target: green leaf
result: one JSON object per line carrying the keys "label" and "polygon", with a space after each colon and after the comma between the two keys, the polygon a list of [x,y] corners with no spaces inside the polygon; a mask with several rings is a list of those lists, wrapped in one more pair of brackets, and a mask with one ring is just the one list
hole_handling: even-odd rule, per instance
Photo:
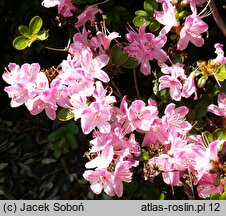
{"label": "green leaf", "polygon": [[209,131],[206,131],[202,133],[202,135],[204,138],[205,139],[206,139],[208,143],[210,143],[214,141],[213,136]]}
{"label": "green leaf", "polygon": [[210,200],[219,200],[220,194],[218,193],[213,193],[212,195],[211,193]]}
{"label": "green leaf", "polygon": [[59,110],[57,114],[57,118],[61,121],[66,121],[70,120],[74,117],[74,113],[69,109],[68,108],[64,108],[60,110]]}
{"label": "green leaf", "polygon": [[27,48],[28,44],[29,46],[30,41],[27,37],[23,36],[20,36],[16,37],[13,41],[13,46],[18,50],[22,50],[26,48]]}
{"label": "green leaf", "polygon": [[123,64],[128,58],[128,56],[125,52],[124,54],[122,50],[116,43],[111,49],[111,55],[110,53],[111,61],[114,65],[115,65],[119,66]]}
{"label": "green leaf", "polygon": [[196,117],[197,118],[201,118],[206,115],[207,111],[208,103],[205,101],[199,101],[201,102],[197,103],[194,109],[195,109]]}
{"label": "green leaf", "polygon": [[37,34],[40,30],[42,26],[43,22],[41,18],[38,16],[36,16],[32,18],[29,24],[29,28],[32,35],[33,35]]}
{"label": "green leaf", "polygon": [[136,16],[133,20],[133,24],[138,27],[141,27],[144,23],[145,22],[146,22],[146,26],[147,26],[151,23],[150,22],[147,18],[148,17],[140,16]]}
{"label": "green leaf", "polygon": [[222,200],[226,200],[226,192],[224,192],[224,193],[220,195],[219,199]]}
{"label": "green leaf", "polygon": [[137,67],[139,63],[135,58],[129,57],[128,57],[125,62],[124,61],[122,65],[121,63],[121,67],[128,68],[126,69],[131,69]]}
{"label": "green leaf", "polygon": [[49,35],[48,34],[48,30],[43,30],[37,33],[37,39],[42,41],[47,39]]}
{"label": "green leaf", "polygon": [[185,10],[183,11],[181,11],[178,15],[179,19],[180,19],[184,18],[187,14],[187,11]]}
{"label": "green leaf", "polygon": [[153,21],[155,22],[151,22],[149,26],[149,30],[152,32],[153,32],[157,31],[160,27],[161,26],[159,22],[157,21]]}
{"label": "green leaf", "polygon": [[67,131],[67,127],[65,127],[65,125],[61,127],[49,134],[48,139],[48,141],[53,143],[57,141],[63,137],[64,137],[64,136]]}
{"label": "green leaf", "polygon": [[70,133],[66,133],[66,140],[67,140],[69,144],[72,149],[76,149],[78,145],[77,146],[77,141],[75,135],[73,133],[69,132]]}
{"label": "green leaf", "polygon": [[217,71],[215,75],[218,81],[224,81],[226,78],[226,64],[222,65],[220,65],[217,67]]}
{"label": "green leaf", "polygon": [[165,200],[165,195],[166,194],[162,193],[161,192],[159,200]]}
{"label": "green leaf", "polygon": [[79,133],[79,131],[78,127],[74,121],[71,121],[71,122],[67,124],[68,131],[69,131],[73,134],[75,135]]}
{"label": "green leaf", "polygon": [[18,27],[19,32],[24,36],[29,39],[31,36],[30,30],[27,26],[23,25],[22,25]]}
{"label": "green leaf", "polygon": [[212,134],[214,140],[226,140],[226,128],[219,128],[215,130]]}
{"label": "green leaf", "polygon": [[137,16],[141,16],[145,17],[149,15],[148,14],[146,11],[142,10],[139,10],[135,12],[136,17]]}
{"label": "green leaf", "polygon": [[154,10],[157,10],[158,8],[158,3],[156,1],[152,0],[145,0],[144,3],[144,10],[147,12],[151,15],[153,14]]}

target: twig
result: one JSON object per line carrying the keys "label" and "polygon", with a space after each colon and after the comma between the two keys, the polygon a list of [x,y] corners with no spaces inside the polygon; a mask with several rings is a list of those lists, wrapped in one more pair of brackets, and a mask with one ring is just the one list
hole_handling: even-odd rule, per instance
{"label": "twig", "polygon": [[214,0],[211,0],[209,4],[210,9],[212,10],[212,14],[216,23],[225,37],[226,37],[226,26],[222,18],[219,13],[215,3]]}
{"label": "twig", "polygon": [[140,94],[137,81],[136,72],[136,68],[134,68],[133,71],[133,75],[135,88],[138,99],[142,98],[140,96]]}
{"label": "twig", "polygon": [[122,99],[123,96],[122,95],[115,83],[111,78],[110,82],[112,86],[115,90],[114,93],[118,98]]}

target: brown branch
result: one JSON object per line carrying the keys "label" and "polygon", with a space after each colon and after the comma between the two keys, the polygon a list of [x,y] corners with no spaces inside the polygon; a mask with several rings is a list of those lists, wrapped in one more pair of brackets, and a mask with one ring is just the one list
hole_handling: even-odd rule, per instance
{"label": "brown branch", "polygon": [[226,38],[226,26],[222,18],[219,13],[215,3],[214,0],[211,0],[209,4],[209,6],[212,12],[212,14],[216,23],[221,31]]}

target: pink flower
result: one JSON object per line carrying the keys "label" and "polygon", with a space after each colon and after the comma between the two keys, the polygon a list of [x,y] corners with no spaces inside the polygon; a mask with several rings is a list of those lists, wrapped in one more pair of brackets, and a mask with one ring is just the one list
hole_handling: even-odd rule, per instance
{"label": "pink flower", "polygon": [[172,99],[177,100],[175,101],[180,101],[181,99],[181,93],[182,85],[180,81],[176,78],[172,76],[166,75],[165,75],[159,78],[160,85],[159,83],[159,90],[165,89],[166,88],[170,88],[169,93]]}
{"label": "pink flower", "polygon": [[77,28],[84,25],[89,21],[91,24],[91,26],[94,26],[95,22],[95,15],[98,13],[102,13],[102,10],[99,9],[93,6],[88,6],[78,17],[77,16],[78,20],[75,25],[76,29]]}
{"label": "pink flower", "polygon": [[164,143],[168,142],[169,130],[168,132],[167,127],[166,125],[162,123],[162,119],[158,118],[156,119],[155,119],[149,131],[145,135],[142,144],[142,146],[150,146],[150,144],[153,144]]}
{"label": "pink flower", "polygon": [[73,12],[76,8],[71,2],[71,0],[43,0],[42,5],[47,8],[51,7],[58,6],[58,14],[60,14],[64,16],[65,17],[69,17],[73,15],[71,12],[72,10]]}
{"label": "pink flower", "polygon": [[163,124],[167,125],[169,127],[176,127],[178,132],[182,134],[185,132],[189,131],[192,127],[190,123],[184,119],[189,110],[186,106],[182,106],[175,108],[175,104],[171,103],[169,104],[168,104],[165,110],[165,114],[162,118]]}
{"label": "pink flower", "polygon": [[162,3],[162,11],[156,11],[154,12],[154,16],[157,21],[165,26],[161,31],[160,34],[166,34],[170,31],[172,27],[176,27],[179,26],[179,23],[176,18],[176,9],[170,2],[166,1]]}
{"label": "pink flower", "polygon": [[177,47],[180,50],[184,50],[187,46],[189,42],[193,43],[194,45],[199,47],[203,46],[204,42],[204,40],[201,35],[202,33],[207,32],[208,28],[208,26],[198,15],[194,14],[191,15],[187,17],[186,18],[183,28],[181,30],[180,34],[180,38],[178,42]]}
{"label": "pink flower", "polygon": [[131,105],[128,109],[127,116],[128,114],[128,119],[130,122],[133,131],[134,130],[145,131],[149,131],[153,121],[157,117],[158,113],[157,107],[153,106],[145,106],[145,103],[141,100],[134,100]]}
{"label": "pink flower", "polygon": [[41,72],[40,72],[37,77],[36,81],[32,87],[31,92],[34,96],[34,98],[32,99],[27,99],[29,100],[25,104],[32,115],[36,115],[45,110],[47,116],[52,120],[54,120],[56,117],[56,113],[57,107],[56,102],[53,96],[52,89],[49,88],[49,85],[48,80],[45,74]]}
{"label": "pink flower", "polygon": [[2,76],[3,80],[7,82],[7,83],[11,85],[6,87],[3,89],[7,92],[9,97],[12,98],[11,103],[10,103],[12,107],[17,107],[25,103],[28,99],[32,97],[29,92],[30,92],[33,84],[35,82],[38,75],[40,71],[40,65],[36,63],[32,64],[24,64],[20,67],[13,63],[9,63],[8,67],[10,71],[6,70]]}
{"label": "pink flower", "polygon": [[197,188],[198,194],[200,198],[207,198],[213,193],[223,193],[224,191],[224,186],[222,184],[216,185],[214,183],[215,179],[218,177],[217,174],[213,174],[207,173],[203,175],[203,176],[200,180],[198,184],[200,185]]}
{"label": "pink flower", "polygon": [[226,94],[224,93],[220,93],[218,96],[218,106],[212,104],[208,106],[207,111],[210,112],[214,113],[216,115],[226,117]]}
{"label": "pink flower", "polygon": [[81,126],[84,134],[88,134],[97,126],[101,133],[109,133],[111,129],[110,123],[109,122],[111,115],[110,110],[104,107],[100,104],[96,102],[92,102],[82,113],[81,116]]}
{"label": "pink flower", "polygon": [[114,150],[112,145],[110,144],[106,144],[108,145],[104,145],[101,151],[97,153],[99,155],[93,159],[86,163],[85,167],[88,168],[97,168],[95,167],[102,168],[107,168],[109,166],[113,159],[114,154]]}
{"label": "pink flower", "polygon": [[130,56],[136,58],[141,64],[141,72],[145,75],[149,75],[151,71],[149,60],[153,60],[154,59],[158,60],[163,61],[163,62],[167,60],[167,54],[161,49],[164,45],[165,44],[167,39],[165,35],[160,35],[157,37],[151,33],[145,33],[145,23],[139,28],[139,32],[137,33],[133,31],[130,31],[126,36],[126,37],[130,44],[126,47],[124,48],[124,52],[128,53]]}
{"label": "pink flower", "polygon": [[130,169],[132,166],[132,164],[128,161],[125,161],[117,163],[115,168],[114,175],[114,183],[113,185],[117,196],[120,197],[122,196],[123,192],[123,181],[128,183],[132,181],[132,174],[130,170]]}
{"label": "pink flower", "polygon": [[105,169],[98,169],[94,170],[89,170],[84,172],[83,177],[92,184],[90,186],[92,190],[95,194],[100,194],[102,191],[103,190],[110,196],[114,196],[115,194],[115,190],[114,190],[112,178],[113,178],[112,173],[109,172]]}
{"label": "pink flower", "polygon": [[195,94],[194,99],[194,100],[198,99],[197,95],[196,90],[197,89],[195,83],[195,78],[194,73],[191,73],[184,81],[182,91],[182,97],[189,98],[193,93]]}
{"label": "pink flower", "polygon": [[220,64],[225,64],[226,62],[226,57],[224,57],[223,44],[216,43],[214,46],[216,50],[215,51],[215,52],[217,55],[216,59],[214,59],[214,62]]}
{"label": "pink flower", "polygon": [[108,64],[109,60],[109,58],[106,54],[102,54],[93,58],[91,52],[85,52],[85,50],[82,54],[81,64],[83,68],[87,70],[87,71],[92,77],[100,80],[106,83],[110,81],[110,79],[107,73],[101,69],[104,67]]}

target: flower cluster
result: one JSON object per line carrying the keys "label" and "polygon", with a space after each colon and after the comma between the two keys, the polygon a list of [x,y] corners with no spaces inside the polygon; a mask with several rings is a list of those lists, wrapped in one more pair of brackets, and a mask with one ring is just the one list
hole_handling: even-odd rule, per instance
{"label": "flower cluster", "polygon": [[[75,34],[68,50],[68,55],[56,69],[42,70],[38,63],[29,64],[25,63],[21,67],[13,63],[9,64],[2,78],[10,85],[4,88],[11,100],[11,107],[17,107],[24,104],[32,115],[37,115],[44,110],[49,118],[53,120],[56,118],[56,112],[59,107],[67,109],[73,114],[75,121],[80,120],[82,132],[88,134],[92,133],[93,137],[90,141],[87,155],[90,160],[85,164],[86,170],[83,175],[86,180],[90,182],[93,193],[100,194],[103,190],[110,196],[123,196],[123,182],[132,182],[133,171],[140,163],[141,149],[145,149],[150,157],[144,163],[144,178],[149,179],[161,173],[165,183],[172,186],[182,186],[184,180],[189,181],[189,185],[196,186],[200,198],[207,198],[214,192],[221,193],[225,192],[226,178],[226,141],[221,139],[213,139],[206,145],[201,134],[190,134],[193,126],[186,118],[189,111],[188,106],[169,102],[164,106],[160,106],[157,101],[151,98],[147,100],[136,99],[132,101],[127,100],[127,96],[122,97],[119,102],[114,95],[110,83],[111,78],[104,68],[109,64],[111,56],[109,51],[112,40],[121,36],[116,32],[109,33],[106,29],[94,33],[85,27],[88,21],[92,27],[95,23],[95,14],[104,12],[95,6],[89,6],[79,15],[74,27],[82,31]],[[194,101],[199,98],[196,82],[196,70],[188,71],[183,63],[179,62],[173,63],[164,47],[167,43],[167,34],[174,28],[178,33],[177,50],[184,50],[190,42],[199,47],[205,44],[201,34],[208,31],[208,26],[202,19],[201,13],[197,13],[199,7],[203,6],[207,2],[203,0],[196,1],[192,0],[181,1],[172,0],[158,0],[157,2],[162,5],[162,11],[154,10],[154,17],[163,27],[157,34],[146,32],[146,22],[137,30],[131,30],[125,35],[128,43],[122,50],[131,57],[137,59],[140,66],[140,71],[145,75],[151,75],[151,68],[150,61],[157,61],[159,69],[158,81],[158,91],[169,88],[169,95],[171,99],[177,102],[184,98],[188,99],[194,94]],[[46,7],[58,6],[58,13],[66,17],[73,16],[72,12],[76,7],[68,0],[44,0],[42,4]],[[226,93],[218,93],[218,106],[211,104],[207,106],[207,111],[226,118]],[[226,61],[222,44],[216,43],[215,48],[216,58],[211,60],[215,65],[224,65]],[[191,14],[184,18],[183,25],[177,18],[177,5],[180,3],[188,6]]]}

